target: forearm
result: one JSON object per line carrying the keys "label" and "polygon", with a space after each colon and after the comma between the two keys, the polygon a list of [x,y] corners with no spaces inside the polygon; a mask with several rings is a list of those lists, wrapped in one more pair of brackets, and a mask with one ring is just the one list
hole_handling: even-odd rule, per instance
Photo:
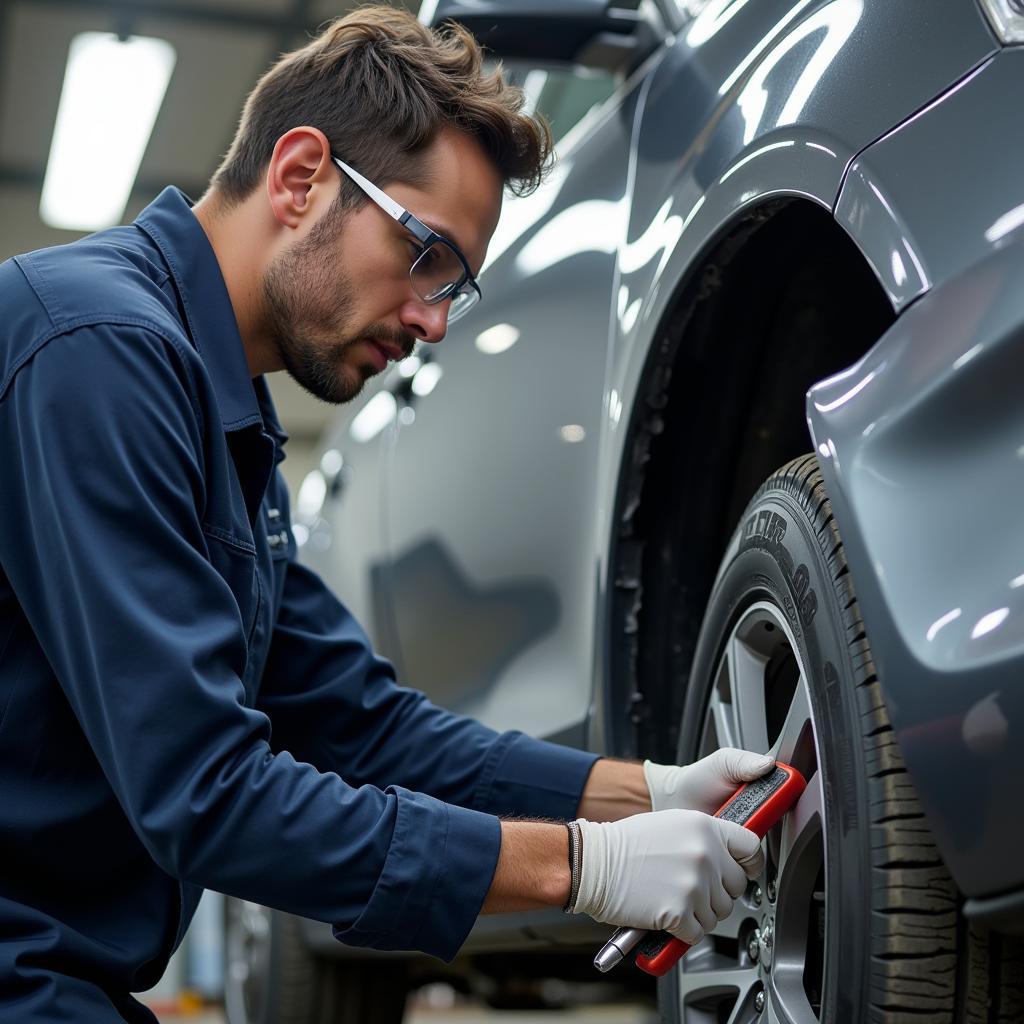
{"label": "forearm", "polygon": [[485,914],[529,910],[552,906],[563,907],[569,898],[571,878],[568,851],[568,831],[564,824],[523,821],[502,821],[500,854],[492,882],[481,911]]}
{"label": "forearm", "polygon": [[603,758],[596,762],[590,772],[579,804],[577,816],[593,821],[612,821],[652,810],[649,790],[641,763]]}
{"label": "forearm", "polygon": [[[517,821],[501,821],[501,849],[493,880],[482,908],[484,914],[528,910],[551,906],[563,907],[568,900],[571,881],[568,854],[568,831],[564,825],[545,822]],[[605,758],[594,763],[587,778],[576,815],[594,821],[613,821],[651,810],[650,796],[642,764]]]}

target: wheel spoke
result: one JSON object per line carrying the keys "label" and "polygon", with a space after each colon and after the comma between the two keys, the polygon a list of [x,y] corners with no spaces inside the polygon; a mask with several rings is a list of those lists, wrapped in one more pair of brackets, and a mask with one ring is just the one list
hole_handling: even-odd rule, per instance
{"label": "wheel spoke", "polygon": [[681,1008],[684,1021],[686,1017],[685,1004],[705,1000],[712,1000],[717,997],[735,999],[736,1007],[742,1006],[750,990],[758,981],[758,971],[756,967],[734,967],[730,968],[710,966],[706,969],[699,967],[680,971],[679,989]]}
{"label": "wheel spoke", "polygon": [[781,978],[785,985],[779,985],[780,977],[778,971],[770,978],[766,992],[767,999],[764,1019],[772,1024],[818,1024],[818,1018],[808,1002],[800,984],[798,973],[791,965],[785,974],[790,976]]}
{"label": "wheel spoke", "polygon": [[773,750],[774,757],[786,763],[791,763],[799,743],[811,726],[811,712],[806,682],[801,678],[797,685],[781,731]]}
{"label": "wheel spoke", "polygon": [[780,850],[780,885],[786,886],[786,872],[793,852],[804,847],[808,842],[822,831],[824,816],[823,794],[821,783],[821,773],[816,771],[807,782],[807,786],[800,798],[783,820]]}
{"label": "wheel spoke", "polygon": [[733,705],[723,699],[717,689],[712,692],[710,701],[709,710],[719,747],[736,747],[737,743]]}
{"label": "wheel spoke", "polygon": [[[756,986],[752,983],[748,986],[741,999],[738,999],[727,1019],[726,1024],[747,1024],[756,1019],[755,1012],[751,1006],[753,995],[751,990]],[[756,969],[751,969],[755,974],[755,981],[757,980]]]}
{"label": "wheel spoke", "polygon": [[735,635],[728,644],[727,655],[737,726],[737,741],[746,749],[761,752],[768,751],[767,716],[765,701],[765,659]]}

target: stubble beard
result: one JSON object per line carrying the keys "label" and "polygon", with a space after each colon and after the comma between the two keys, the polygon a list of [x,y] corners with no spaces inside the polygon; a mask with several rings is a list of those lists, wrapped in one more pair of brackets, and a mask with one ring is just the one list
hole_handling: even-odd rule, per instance
{"label": "stubble beard", "polygon": [[263,282],[263,299],[268,326],[279,357],[289,375],[305,390],[318,399],[331,404],[340,404],[354,399],[361,391],[366,380],[375,370],[371,363],[355,363],[349,350],[357,339],[346,336],[354,306],[353,288],[337,265],[337,257],[327,241],[336,239],[343,218],[328,214],[311,232],[309,237],[296,247],[279,255],[267,269]]}

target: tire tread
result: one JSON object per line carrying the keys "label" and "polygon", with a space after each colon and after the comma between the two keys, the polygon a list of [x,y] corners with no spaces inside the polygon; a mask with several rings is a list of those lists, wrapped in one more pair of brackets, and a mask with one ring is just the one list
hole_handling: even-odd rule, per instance
{"label": "tire tread", "polygon": [[[808,454],[791,461],[766,480],[754,500],[767,491],[785,491],[803,507],[830,572],[855,677],[856,697],[866,755],[872,855],[870,877],[873,920],[868,978],[869,1020],[883,1024],[926,1020],[935,1024],[1006,1024],[1024,1021],[1024,968],[1018,943],[996,941],[999,963],[989,956],[990,936],[978,927],[964,928],[960,910],[962,899],[942,861],[900,750],[868,644],[848,564],[815,454]],[[997,1005],[989,1000],[992,991],[1001,993]]]}

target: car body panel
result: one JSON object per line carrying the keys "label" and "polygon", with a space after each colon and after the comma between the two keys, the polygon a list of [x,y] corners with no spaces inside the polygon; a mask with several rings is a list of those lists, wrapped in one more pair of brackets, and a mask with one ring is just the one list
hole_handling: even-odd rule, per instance
{"label": "car body panel", "polygon": [[1003,50],[929,107],[862,153],[853,164],[836,208],[837,221],[849,232],[872,265],[896,308],[901,309],[930,286],[938,285],[985,256],[995,242],[1024,217],[1020,170],[1024,156],[1024,133],[1021,129],[1019,94],[1024,75],[1024,49]]}
{"label": "car body panel", "polygon": [[[699,20],[682,34],[658,67],[637,141],[636,177],[627,234],[620,256],[619,315],[610,386],[628,406],[654,330],[672,299],[675,287],[708,244],[745,210],[780,195],[801,196],[832,209],[852,157],[986,60],[996,46],[983,19],[972,3],[911,3],[889,7],[867,6],[860,0],[834,0],[816,4],[733,4],[743,9],[714,35],[693,48],[686,38],[704,39]],[[760,55],[737,77],[736,52]],[[903,65],[899,55],[912,46],[916,48],[913,67]],[[634,311],[635,296],[643,296],[642,307]],[[784,32],[772,31],[790,18]],[[753,25],[741,24],[748,13]]]}
{"label": "car body panel", "polygon": [[[565,160],[556,177],[514,211],[527,227],[495,240],[481,284],[487,297],[429,357],[444,373],[431,394],[413,398],[399,432],[388,481],[387,515],[392,586],[389,591],[407,680],[447,706],[500,728],[517,728],[543,737],[575,726],[585,717],[591,694],[591,633],[594,614],[592,507],[615,249],[619,241],[632,126],[645,89],[640,85],[627,86],[613,102],[600,131],[589,132]],[[502,331],[515,342],[498,352],[491,351]],[[448,460],[442,452],[456,442],[459,457]],[[529,224],[535,207],[544,207],[543,219]],[[562,316],[565,325],[553,336],[550,324]],[[529,488],[529,515],[524,515],[523,488]]]}
{"label": "car body panel", "polygon": [[353,439],[351,429],[359,414],[382,395],[388,395],[385,380],[378,380],[366,388],[360,402],[352,407],[344,418],[333,422],[321,447],[325,451],[343,452],[344,467],[339,474],[324,474],[318,469],[319,478],[313,486],[322,484],[326,492],[321,503],[314,501],[312,509],[304,509],[304,486],[297,495],[294,518],[308,535],[300,546],[301,559],[316,570],[342,599],[349,609],[370,633],[377,648],[384,656],[393,657],[397,654],[387,619],[389,612],[382,602],[380,580],[386,571],[385,524],[381,513],[384,481],[381,467],[387,456],[395,427],[392,419],[367,441],[360,443]]}
{"label": "car body panel", "polygon": [[[603,671],[606,576],[612,508],[630,407],[659,323],[688,267],[742,210],[780,195],[800,195],[831,208],[849,162],[857,152],[983,60],[996,46],[982,16],[972,4],[916,1],[883,13],[859,0],[762,0],[758,3],[711,3],[645,64],[574,145],[571,139],[550,182],[504,215],[480,281],[489,299],[452,330],[433,357],[443,374],[433,394],[413,401],[405,423],[380,439],[388,478],[381,486],[387,558],[373,566],[374,594],[363,593],[358,606],[374,611],[374,633],[410,681],[440,701],[494,724],[547,734],[573,728],[586,718]],[[514,347],[498,355],[481,355],[474,338],[497,324],[512,324],[521,334]],[[458,436],[467,426],[488,445],[462,445],[450,478],[429,454]],[[542,499],[531,506],[532,523],[519,516],[517,490],[524,478]],[[606,751],[609,739],[596,716],[587,745]],[[913,68],[899,72],[901,47],[919,47]],[[452,486],[473,485],[460,503],[448,500]],[[868,103],[853,83],[878,83]],[[562,440],[564,427],[583,437],[579,442]],[[358,458],[346,440],[346,462]]]}
{"label": "car body panel", "polygon": [[[693,47],[687,38],[703,39],[698,20],[678,40],[657,69],[638,139],[635,187],[620,268],[630,295],[646,295],[645,308],[626,323],[657,321],[672,295],[661,282],[677,283],[696,255],[743,210],[778,195],[803,196],[832,209],[849,161],[874,140],[949,87],[996,48],[982,18],[970,3],[944,4],[941,18],[934,4],[905,4],[894,8],[865,7],[861,0],[835,0],[815,5],[749,5],[716,34]],[[785,10],[801,12],[782,33],[766,33],[773,43],[766,47],[758,36]],[[913,68],[900,73],[899,49],[920,46]],[[736,51],[761,54],[737,77]],[[676,231],[662,230],[659,239],[673,243],[657,249],[648,240],[674,216]],[[757,19],[741,40],[732,39],[748,9]],[[645,247],[660,257],[658,262],[636,258]],[[665,196],[673,197],[673,209],[665,211]]]}
{"label": "car body panel", "polygon": [[811,429],[850,562],[864,620],[898,740],[950,871],[967,896],[990,895],[1020,884],[1024,821],[1005,810],[1014,805],[1021,777],[1024,713],[1024,548],[1021,544],[1020,510],[1024,505],[1024,406],[1019,395],[1024,366],[1024,322],[1019,295],[1024,274],[1024,231],[1017,238],[935,289],[910,308],[858,365],[811,390],[807,407]]}
{"label": "car body panel", "polygon": [[[1020,781],[1010,724],[1024,721],[1024,689],[1010,678],[1020,673],[1024,597],[1010,582],[1024,583],[1024,554],[1016,570],[1024,429],[1019,396],[1024,328],[1021,322],[1020,283],[1024,269],[1024,186],[1017,171],[1024,156],[1017,91],[1024,69],[1024,50],[1004,50],[934,104],[858,156],[837,205],[837,216],[872,265],[893,300],[905,308],[916,294],[900,276],[900,254],[910,254],[929,293],[909,308],[863,362],[811,391],[807,412],[843,536],[851,543],[861,606],[903,751],[949,869],[967,896],[991,895],[1024,882],[1008,830],[1020,841],[1024,828],[998,817],[998,795]],[[977,188],[983,154],[999,155],[984,164],[985,189]]]}
{"label": "car body panel", "polygon": [[[617,491],[636,394],[662,323],[670,311],[679,288],[712,245],[747,211],[781,197],[800,197],[832,210],[851,160],[861,151],[987,60],[997,46],[982,15],[973,4],[917,2],[883,7],[855,0],[825,2],[708,4],[697,19],[682,29],[654,72],[644,115],[635,140],[635,169],[625,238],[619,252],[608,377],[605,383],[600,483],[596,502],[602,516],[594,555],[602,596],[596,634],[605,635],[608,612],[607,554],[615,541],[609,499]],[[591,719],[591,749],[607,749],[614,743],[600,711]],[[607,688],[602,649],[594,670],[597,692]],[[914,62],[902,59],[913,48]]]}

